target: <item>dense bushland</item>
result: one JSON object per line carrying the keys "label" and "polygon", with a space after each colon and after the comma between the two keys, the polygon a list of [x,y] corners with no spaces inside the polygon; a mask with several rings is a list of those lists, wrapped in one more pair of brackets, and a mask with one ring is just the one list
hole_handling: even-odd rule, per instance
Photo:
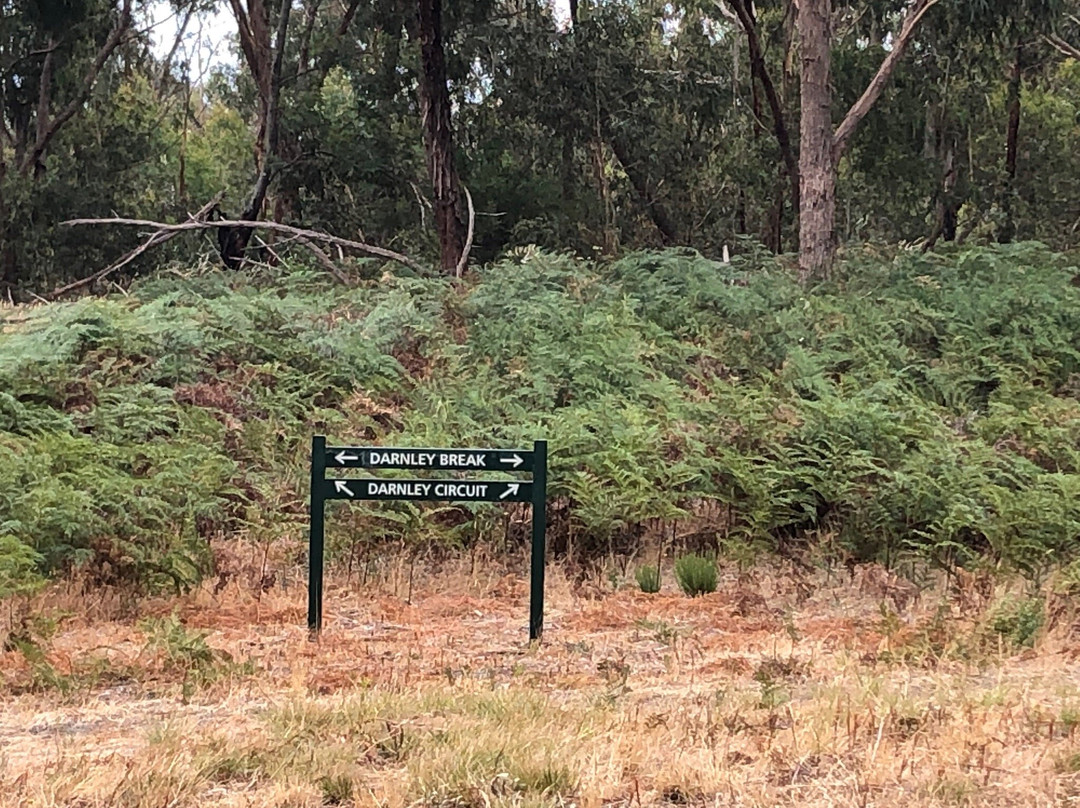
{"label": "dense bushland", "polygon": [[[333,441],[415,445],[524,445],[541,435],[551,441],[552,547],[580,559],[638,548],[650,530],[700,549],[819,548],[836,558],[896,560],[916,556],[944,565],[997,561],[1035,575],[1072,556],[1080,534],[1080,297],[1071,260],[1031,244],[939,254],[850,253],[830,283],[806,291],[776,258],[749,255],[718,264],[689,251],[636,254],[602,265],[528,249],[476,273],[468,284],[389,273],[346,289],[305,268],[163,275],[136,285],[127,296],[7,310],[0,326],[0,596],[32,585],[36,579],[82,567],[98,579],[152,588],[190,586],[211,568],[210,538],[236,534],[264,543],[304,540],[309,435],[324,431]],[[486,505],[425,508],[395,503],[336,507],[328,523],[336,556],[395,543],[419,550],[524,539],[523,514]]]}

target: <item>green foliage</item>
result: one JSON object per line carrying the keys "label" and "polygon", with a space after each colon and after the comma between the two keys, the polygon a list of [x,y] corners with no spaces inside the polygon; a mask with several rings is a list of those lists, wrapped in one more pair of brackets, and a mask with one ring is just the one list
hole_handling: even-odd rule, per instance
{"label": "green foliage", "polygon": [[0,535],[0,600],[16,595],[26,595],[32,593],[44,584],[44,579],[37,573],[41,558],[32,548],[10,535]]}
{"label": "green foliage", "polygon": [[218,662],[219,653],[210,648],[206,642],[207,633],[190,631],[173,615],[167,618],[143,620],[142,626],[148,648],[164,654],[168,666],[181,670],[207,670]]}
{"label": "green foliage", "polygon": [[[389,275],[345,289],[301,267],[160,277],[135,286],[128,297],[26,308],[0,334],[0,531],[0,566],[9,587],[73,569],[144,591],[189,588],[211,567],[207,542],[220,534],[295,539],[304,535],[308,440],[315,431],[349,443],[528,446],[538,436],[550,440],[551,546],[582,561],[639,548],[646,534],[690,515],[733,559],[826,537],[832,550],[857,560],[894,562],[913,555],[947,567],[986,559],[1041,579],[1053,565],[1075,558],[1080,525],[1080,405],[1080,295],[1071,258],[1028,244],[934,255],[849,251],[830,282],[807,293],[780,264],[764,256],[738,257],[724,265],[683,250],[636,254],[606,264],[530,250],[481,271],[466,284]],[[352,556],[359,535],[367,546],[463,546],[509,536],[505,509],[482,503],[427,508],[408,503],[333,505],[327,531],[331,554]]]}
{"label": "green foliage", "polygon": [[320,778],[318,783],[322,796],[322,804],[333,806],[351,803],[353,797],[354,787],[353,781],[346,775],[327,775]]}
{"label": "green foliage", "polygon": [[646,565],[637,568],[635,571],[635,579],[641,591],[647,593],[656,593],[660,591],[661,585],[661,578],[659,569],[656,566]]}
{"label": "green foliage", "polygon": [[675,574],[676,580],[681,590],[690,597],[695,597],[714,592],[717,587],[717,568],[714,560],[690,553],[677,559],[675,565]]}
{"label": "green foliage", "polygon": [[1045,622],[1045,611],[1043,599],[1030,597],[1021,599],[1010,600],[999,605],[992,614],[989,625],[993,632],[1006,640],[1010,645],[1020,648],[1033,648],[1039,630]]}

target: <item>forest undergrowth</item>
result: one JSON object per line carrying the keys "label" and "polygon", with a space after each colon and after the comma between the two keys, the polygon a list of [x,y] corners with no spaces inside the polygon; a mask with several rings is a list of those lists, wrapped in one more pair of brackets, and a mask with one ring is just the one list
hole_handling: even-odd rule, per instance
{"label": "forest undergrowth", "polygon": [[[524,248],[457,285],[446,279],[359,270],[366,278],[346,288],[309,266],[164,272],[114,296],[0,311],[0,596],[28,594],[49,578],[71,574],[140,594],[189,588],[217,569],[210,540],[229,538],[303,558],[310,436],[319,432],[342,444],[515,447],[551,441],[552,555],[578,562],[634,553],[658,541],[750,562],[762,551],[915,569],[993,566],[1019,571],[1035,585],[1060,566],[1065,587],[1080,586],[1080,567],[1070,567],[1080,533],[1080,293],[1075,260],[1033,244],[923,254],[866,247],[848,251],[831,281],[804,290],[784,261],[751,251],[724,264],[685,250],[635,254],[600,264]],[[515,548],[524,542],[526,513],[482,504],[419,508],[404,502],[331,506],[328,524],[332,564],[360,565],[390,546],[423,557],[482,546]]]}

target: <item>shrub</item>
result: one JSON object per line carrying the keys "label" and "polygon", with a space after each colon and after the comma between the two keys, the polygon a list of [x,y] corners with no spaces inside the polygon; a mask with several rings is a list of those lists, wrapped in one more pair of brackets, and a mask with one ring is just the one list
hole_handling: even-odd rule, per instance
{"label": "shrub", "polygon": [[1041,599],[1033,597],[1014,600],[1001,604],[995,611],[989,624],[992,631],[1004,638],[1013,646],[1023,648],[1033,647],[1039,630],[1044,622],[1044,605]]}
{"label": "shrub", "polygon": [[690,597],[694,597],[714,592],[717,587],[717,571],[715,562],[711,559],[692,554],[678,558],[675,565],[675,573],[676,579],[682,591]]}
{"label": "shrub", "polygon": [[649,565],[636,568],[635,577],[641,591],[647,593],[656,593],[660,591],[661,585],[661,578],[659,570],[656,567]]}

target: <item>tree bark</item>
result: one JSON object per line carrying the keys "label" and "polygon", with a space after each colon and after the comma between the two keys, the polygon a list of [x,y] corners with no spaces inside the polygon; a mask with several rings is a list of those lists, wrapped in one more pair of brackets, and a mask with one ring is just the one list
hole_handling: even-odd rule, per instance
{"label": "tree bark", "polygon": [[[280,133],[280,98],[285,47],[291,7],[290,0],[282,0],[272,44],[266,18],[266,7],[263,0],[249,0],[249,11],[245,12],[238,0],[231,0],[238,24],[242,49],[260,92],[259,139],[256,150],[259,171],[249,199],[238,220],[257,221],[264,205],[274,170],[273,159],[279,155]],[[240,268],[253,231],[250,227],[222,227],[218,229],[219,251],[224,264],[230,268]]]}
{"label": "tree bark", "polygon": [[800,139],[799,278],[803,282],[815,277],[828,277],[836,250],[834,238],[836,166],[834,159],[831,107],[830,69],[831,65],[831,0],[800,0],[797,23],[799,35],[801,66],[800,81],[801,103]]}
{"label": "tree bark", "polygon": [[1000,202],[1003,215],[1003,221],[997,237],[999,243],[1011,243],[1016,235],[1015,219],[1013,213],[1013,200],[1017,167],[1018,144],[1021,108],[1022,60],[1022,45],[1017,42],[1007,93],[1007,117],[1005,175]]}
{"label": "tree bark", "polygon": [[444,272],[454,274],[464,250],[467,224],[463,215],[461,187],[454,160],[451,106],[442,36],[441,0],[418,0],[418,28],[421,50],[421,70],[418,89],[423,133],[428,169],[434,196],[433,212],[439,241],[441,266]]}
{"label": "tree bark", "polygon": [[913,0],[905,12],[899,31],[891,37],[891,48],[863,93],[848,111],[833,134],[831,126],[831,88],[829,82],[831,59],[831,0],[800,0],[797,19],[802,67],[800,82],[802,115],[800,127],[800,244],[799,275],[803,282],[815,277],[828,278],[835,255],[835,191],[837,166],[859,124],[877,101],[901,60],[918,24],[927,12],[939,0]]}
{"label": "tree bark", "polygon": [[[273,55],[268,9],[264,0],[248,0],[246,9],[242,0],[230,0],[230,5],[237,23],[238,37],[242,53],[258,92],[258,126],[255,142],[255,164],[261,169],[264,162],[263,150],[266,140],[266,130],[270,104]],[[284,5],[289,5],[288,0],[282,0]]]}

